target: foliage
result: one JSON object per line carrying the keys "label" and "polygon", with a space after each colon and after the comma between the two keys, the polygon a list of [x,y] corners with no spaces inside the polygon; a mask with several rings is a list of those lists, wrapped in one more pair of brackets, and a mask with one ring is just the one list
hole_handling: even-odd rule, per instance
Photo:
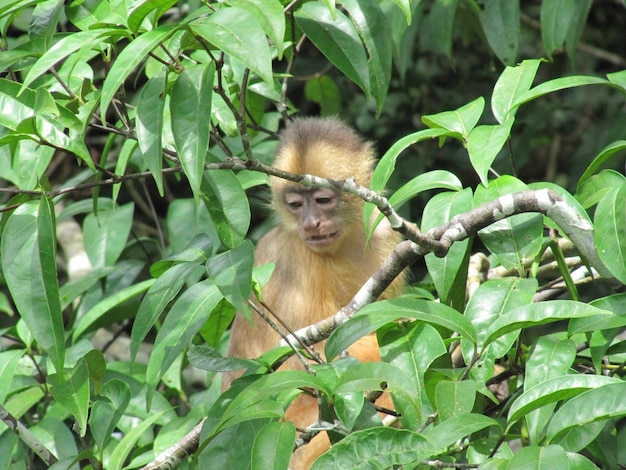
{"label": "foliage", "polygon": [[[549,466],[576,469],[626,466],[625,400],[626,250],[626,180],[616,169],[626,147],[622,125],[613,134],[582,130],[600,147],[567,164],[582,169],[573,182],[516,177],[512,148],[519,149],[526,166],[539,141],[556,142],[549,126],[541,130],[548,108],[568,124],[562,90],[606,100],[606,117],[623,123],[626,70],[614,69],[567,75],[556,68],[566,51],[573,64],[583,31],[621,38],[621,28],[595,27],[608,2],[438,0],[329,1],[229,0],[221,2],[158,0],[7,0],[0,7],[0,171],[2,187],[0,325],[0,417],[0,468],[38,468],[41,459],[54,468],[139,468],[176,443],[206,416],[197,455],[179,464],[185,468],[207,468],[214,463],[235,468],[286,468],[296,435],[292,424],[281,420],[286,407],[301,389],[314,390],[333,413],[327,424],[340,438],[313,468],[411,468],[455,464],[488,469]],[[517,214],[480,228],[479,234],[454,243],[443,258],[428,253],[407,296],[369,305],[333,332],[325,347],[331,358],[362,336],[376,330],[383,362],[361,364],[349,357],[314,366],[315,375],[294,371],[268,372],[286,348],[271,351],[258,360],[225,359],[222,352],[235,311],[246,312],[248,295],[269,277],[268,267],[252,268],[253,242],[267,229],[259,215],[279,122],[299,109],[335,114],[343,96],[347,118],[390,139],[371,183],[405,216],[426,201],[420,223],[425,233],[489,201],[521,190],[553,189],[573,216],[564,222],[541,214]],[[414,78],[444,61],[456,62],[462,77],[487,76],[480,94],[428,83],[416,87]],[[381,390],[383,383],[400,415],[395,427],[384,426],[363,392]],[[420,148],[454,157],[449,170],[406,156]],[[221,395],[219,372],[243,368],[252,372]],[[399,110],[421,92],[421,123]],[[427,87],[438,96],[451,92],[453,102],[423,101]],[[496,65],[475,70],[473,61],[484,58]],[[574,245],[562,233],[584,231]],[[473,43],[465,65],[458,49]],[[599,260],[581,259],[580,254],[596,253]]]}

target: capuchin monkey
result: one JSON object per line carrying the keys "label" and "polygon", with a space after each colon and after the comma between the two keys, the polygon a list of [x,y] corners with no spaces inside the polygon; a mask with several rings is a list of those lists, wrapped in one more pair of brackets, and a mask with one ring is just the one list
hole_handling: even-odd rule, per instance
{"label": "capuchin monkey", "polygon": [[[332,316],[348,303],[400,241],[400,237],[384,219],[367,243],[363,222],[363,201],[356,196],[328,188],[311,188],[271,176],[272,204],[277,216],[277,226],[259,241],[255,254],[255,266],[275,262],[275,270],[262,291],[263,302],[294,331]],[[327,118],[299,118],[292,121],[281,134],[274,164],[277,169],[299,174],[309,174],[342,181],[353,176],[361,186],[369,187],[374,161],[373,147],[340,120]],[[229,356],[255,358],[277,345],[281,338],[270,326],[257,316],[252,324],[239,314],[232,327]],[[301,394],[287,411],[287,418],[303,428],[317,421],[318,407],[316,400]],[[290,467],[297,470],[308,468],[316,457],[330,447],[324,432],[294,453]],[[349,348],[349,354],[363,362],[380,361],[379,350],[374,335],[369,335]],[[387,288],[381,298],[399,296],[406,282],[401,276]],[[292,357],[281,369],[303,369],[302,365]],[[224,378],[224,389],[228,388],[235,376],[227,374]],[[314,348],[321,353],[324,346],[318,344]]]}

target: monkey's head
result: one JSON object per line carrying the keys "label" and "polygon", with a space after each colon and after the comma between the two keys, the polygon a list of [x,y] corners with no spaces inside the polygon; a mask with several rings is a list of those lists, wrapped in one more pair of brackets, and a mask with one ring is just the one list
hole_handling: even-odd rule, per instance
{"label": "monkey's head", "polygon": [[[372,145],[339,120],[327,118],[300,118],[290,123],[282,133],[274,163],[275,167],[285,171],[302,174],[308,174],[338,180],[354,177],[357,183],[364,186],[369,186],[374,159]],[[325,188],[308,188],[299,184],[272,177],[271,182],[274,207],[278,214],[281,225],[285,230],[296,233],[306,246],[319,253],[334,253],[357,231],[362,229],[362,217],[363,201],[356,196]]]}

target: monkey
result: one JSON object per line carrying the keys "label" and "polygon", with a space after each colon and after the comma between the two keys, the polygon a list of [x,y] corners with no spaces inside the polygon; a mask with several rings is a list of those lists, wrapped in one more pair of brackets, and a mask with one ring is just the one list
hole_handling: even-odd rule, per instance
{"label": "monkey", "polygon": [[[262,290],[263,302],[294,331],[331,316],[345,306],[402,239],[385,220],[378,226],[368,243],[362,218],[364,202],[357,196],[327,188],[311,188],[272,176],[270,182],[273,206],[278,224],[258,242],[255,252],[255,265],[275,263],[273,274]],[[299,174],[308,174],[338,180],[354,177],[358,185],[369,186],[375,158],[372,144],[357,134],[352,128],[335,118],[295,118],[280,134],[273,166],[278,169]],[[250,358],[257,357],[278,344],[280,336],[258,316],[252,324],[238,313],[234,320],[228,352],[229,356]],[[316,421],[318,409],[315,399],[300,395],[287,412],[287,418],[295,422],[297,427],[305,427]],[[310,444],[299,449],[292,458],[291,469],[308,468],[314,459],[329,447],[328,440],[320,442],[318,435]],[[348,352],[362,362],[380,361],[376,339],[371,335],[354,344]],[[398,296],[406,284],[402,275],[391,283],[381,297],[386,298]],[[294,357],[281,368],[295,369],[303,367]],[[224,378],[223,388],[227,390],[234,376],[228,373]],[[321,353],[323,345],[318,344],[314,348]]]}

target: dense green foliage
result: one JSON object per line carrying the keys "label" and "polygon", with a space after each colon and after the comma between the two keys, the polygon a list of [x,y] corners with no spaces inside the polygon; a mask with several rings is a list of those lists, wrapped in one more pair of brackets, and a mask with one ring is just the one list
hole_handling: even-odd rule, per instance
{"label": "dense green foliage", "polygon": [[[204,418],[199,451],[179,464],[183,468],[287,468],[296,433],[283,412],[301,388],[316,391],[324,404],[334,444],[314,468],[423,468],[453,464],[460,468],[621,468],[626,465],[626,291],[626,179],[623,174],[626,139],[626,50],[623,41],[625,6],[622,1],[408,0],[277,1],[273,0],[178,1],[174,0],[4,0],[0,5],[0,338],[0,468],[139,468],[176,444]],[[532,189],[543,213],[522,213],[495,221],[482,218],[441,257],[429,253],[413,265],[413,284],[405,297],[369,304],[332,333],[325,347],[332,358],[361,336],[376,330],[383,362],[361,364],[349,357],[314,366],[316,374],[270,370],[288,349],[280,347],[253,361],[223,357],[230,323],[236,311],[248,312],[247,299],[269,275],[269,267],[253,268],[254,242],[267,230],[265,189],[277,132],[288,115],[296,113],[339,115],[377,142],[382,155],[370,188],[383,194],[398,213],[430,235],[453,218],[509,194]],[[386,387],[400,415],[392,427],[385,424],[364,394]],[[244,368],[251,372],[222,396],[219,371]],[[542,200],[549,188],[558,199]]]}

